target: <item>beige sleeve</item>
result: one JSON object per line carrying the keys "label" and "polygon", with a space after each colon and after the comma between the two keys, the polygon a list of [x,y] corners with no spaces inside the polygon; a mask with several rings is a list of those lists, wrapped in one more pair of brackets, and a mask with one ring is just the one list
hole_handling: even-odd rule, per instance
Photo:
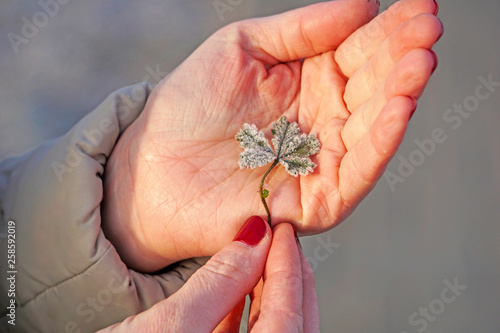
{"label": "beige sleeve", "polygon": [[[0,282],[0,331],[15,332],[93,332],[144,310],[178,290],[197,268],[204,263],[204,259],[190,259],[172,266],[163,273],[155,275],[144,275],[128,269],[101,230],[100,206],[103,196],[102,178],[106,162],[119,136],[141,113],[152,88],[148,84],[143,83],[124,88],[112,94],[99,106],[80,121],[64,136],[45,142],[24,156],[8,159],[0,162],[0,231],[1,235]],[[9,268],[7,258],[9,233],[15,233],[15,265]],[[6,307],[15,299],[15,327],[12,323],[12,310]],[[8,293],[14,285],[14,293]]]}

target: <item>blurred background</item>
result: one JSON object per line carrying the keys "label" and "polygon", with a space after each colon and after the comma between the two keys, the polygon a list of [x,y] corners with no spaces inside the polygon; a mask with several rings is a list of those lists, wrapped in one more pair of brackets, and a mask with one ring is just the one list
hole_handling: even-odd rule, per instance
{"label": "blurred background", "polygon": [[[411,121],[403,144],[375,189],[343,224],[325,234],[303,238],[304,251],[315,272],[320,307],[322,332],[398,332],[500,332],[500,38],[500,1],[440,0],[440,16],[446,32],[435,48],[440,63],[426,90]],[[45,6],[49,1],[1,1],[0,8],[0,158],[21,154],[44,140],[61,135],[113,91],[123,86],[146,80],[154,84],[165,74],[173,69],[218,28],[236,20],[273,14],[318,1],[286,0],[181,0],[159,1],[98,0],[82,2],[61,0],[57,9]],[[395,1],[381,0],[382,11]]]}

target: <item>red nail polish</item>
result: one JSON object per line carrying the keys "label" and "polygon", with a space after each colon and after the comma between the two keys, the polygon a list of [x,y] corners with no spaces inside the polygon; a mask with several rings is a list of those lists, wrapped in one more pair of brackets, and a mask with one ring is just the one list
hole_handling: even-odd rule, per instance
{"label": "red nail polish", "polygon": [[437,15],[439,11],[439,5],[436,0],[434,0],[435,6],[434,16],[435,15]]}
{"label": "red nail polish", "polygon": [[264,237],[266,233],[266,222],[260,217],[256,216],[252,216],[245,222],[236,235],[233,241],[239,241],[243,243],[248,245],[253,246],[257,245]]}

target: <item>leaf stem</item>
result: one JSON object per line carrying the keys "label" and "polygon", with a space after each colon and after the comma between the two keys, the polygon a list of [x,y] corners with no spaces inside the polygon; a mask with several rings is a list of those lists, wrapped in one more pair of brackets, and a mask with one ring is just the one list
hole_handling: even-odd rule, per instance
{"label": "leaf stem", "polygon": [[262,178],[259,187],[259,193],[261,198],[262,204],[263,204],[267,214],[268,220],[269,225],[271,226],[271,217],[269,208],[266,202],[265,197],[263,191],[264,182],[269,173],[270,173],[279,162],[279,161],[278,157],[273,163],[265,173]]}

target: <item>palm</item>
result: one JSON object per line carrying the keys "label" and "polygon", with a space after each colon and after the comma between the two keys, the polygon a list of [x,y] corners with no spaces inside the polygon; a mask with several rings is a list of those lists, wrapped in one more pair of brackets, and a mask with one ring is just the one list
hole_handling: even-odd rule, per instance
{"label": "palm", "polygon": [[[203,45],[155,88],[144,113],[134,125],[137,145],[133,159],[133,178],[140,179],[133,190],[138,213],[147,242],[163,244],[160,251],[174,261],[188,257],[213,254],[228,242],[249,215],[265,215],[257,190],[265,168],[240,170],[237,161],[241,149],[234,136],[244,123],[254,123],[269,136],[270,126],[283,114],[291,121],[298,121],[302,131],[316,133],[322,145],[320,153],[315,156],[318,167],[310,176],[293,178],[280,167],[268,177],[269,205],[274,223],[294,220],[299,231],[309,233],[324,231],[344,219],[374,185],[401,140],[412,106],[408,98],[399,96],[419,96],[431,72],[432,61],[423,49],[420,55],[401,49],[394,60],[399,63],[424,59],[421,66],[414,66],[406,71],[408,76],[418,76],[412,84],[404,86],[398,81],[403,79],[404,66],[383,64],[388,52],[385,32],[389,26],[397,27],[401,22],[382,18],[374,23],[383,26],[375,38],[368,40],[361,29],[337,48],[336,54],[331,45],[317,45],[325,51],[292,54],[285,48],[285,56],[276,50],[265,52],[263,45],[255,46],[239,31],[255,23],[250,21],[221,31]],[[431,47],[439,36],[430,32],[425,41],[415,41],[409,49]],[[362,21],[339,32],[338,41],[328,41],[323,35],[323,43],[341,43]],[[383,132],[391,122],[397,124],[389,137],[384,139]],[[365,43],[371,54],[355,48],[360,42]],[[279,48],[273,40],[268,48]],[[423,0],[407,0],[416,3],[431,2]],[[388,92],[387,86],[400,86]],[[406,21],[401,13],[399,20]]]}
{"label": "palm", "polygon": [[[240,170],[237,161],[241,149],[234,136],[243,123],[253,123],[270,135],[271,124],[284,114],[292,121],[298,120],[303,130],[317,133],[324,149],[316,156],[320,166],[313,175],[306,177],[290,177],[280,168],[268,178],[268,188],[272,194],[268,200],[275,223],[282,221],[303,221],[296,226],[306,231],[321,230],[331,227],[339,220],[342,210],[341,197],[334,198],[335,211],[330,212],[328,207],[322,207],[320,202],[310,198],[328,197],[328,193],[338,192],[338,175],[341,162],[347,152],[339,134],[349,114],[341,98],[346,83],[338,72],[328,73],[334,80],[325,79],[318,69],[335,66],[333,58],[329,53],[300,62],[282,64],[269,70],[258,60],[243,52],[237,54],[218,54],[216,59],[245,58],[244,65],[235,64],[226,71],[210,72],[197,72],[194,79],[200,83],[200,91],[182,92],[186,99],[171,101],[167,92],[173,89],[168,83],[177,79],[175,72],[160,86],[155,99],[155,109],[167,110],[158,121],[152,119],[148,131],[153,133],[141,149],[151,154],[146,159],[156,162],[147,164],[154,175],[166,174],[159,183],[155,177],[150,186],[170,190],[161,196],[160,202],[170,203],[159,207],[158,215],[181,217],[173,220],[183,226],[194,225],[205,235],[211,232],[218,236],[233,225],[235,229],[245,216],[266,214],[256,190],[266,167],[250,170]],[[210,65],[216,68],[227,68],[222,62]],[[303,87],[302,82],[306,78],[314,81]],[[180,121],[174,115],[189,114]],[[199,224],[197,220],[212,221],[206,224]],[[182,110],[171,106],[177,104],[183,105]],[[196,53],[191,60],[203,62],[204,58],[196,60]],[[210,68],[206,63],[201,68]],[[183,73],[181,66],[177,73]]]}

